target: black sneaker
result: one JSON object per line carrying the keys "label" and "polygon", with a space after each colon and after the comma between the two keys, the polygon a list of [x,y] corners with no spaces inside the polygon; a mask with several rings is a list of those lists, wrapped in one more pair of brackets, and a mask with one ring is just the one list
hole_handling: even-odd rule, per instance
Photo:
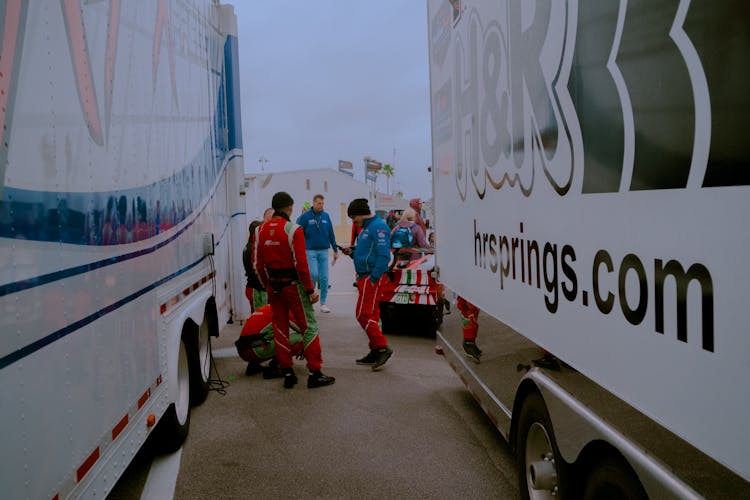
{"label": "black sneaker", "polygon": [[280,369],[278,363],[274,358],[269,362],[268,366],[263,368],[263,379],[272,379],[284,377],[284,373]]}
{"label": "black sneaker", "polygon": [[371,365],[375,364],[378,359],[378,354],[377,349],[371,349],[369,353],[362,358],[356,360],[356,365]]}
{"label": "black sneaker", "polygon": [[371,366],[372,371],[376,371],[380,369],[388,360],[393,354],[393,350],[390,347],[386,346],[375,350],[377,358],[375,362]]}
{"label": "black sneaker", "polygon": [[463,349],[467,357],[472,358],[475,362],[479,363],[482,353],[483,352],[479,349],[474,340],[463,340]]}
{"label": "black sneaker", "polygon": [[335,378],[328,376],[324,374],[320,371],[314,371],[309,374],[307,382],[307,388],[314,388],[326,386],[331,385],[335,382]]}
{"label": "black sneaker", "polygon": [[297,383],[298,379],[292,367],[282,370],[284,375],[284,380],[283,384],[284,388],[289,389],[293,388]]}
{"label": "black sneaker", "polygon": [[264,371],[264,367],[262,367],[259,363],[255,362],[248,362],[245,373],[246,375],[251,376]]}

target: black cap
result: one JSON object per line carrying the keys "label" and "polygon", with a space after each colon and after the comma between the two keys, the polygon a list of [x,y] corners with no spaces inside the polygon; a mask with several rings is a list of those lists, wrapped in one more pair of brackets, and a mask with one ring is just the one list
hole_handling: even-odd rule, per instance
{"label": "black cap", "polygon": [[293,205],[294,201],[292,197],[287,193],[282,191],[274,194],[271,205],[274,210],[282,209]]}
{"label": "black cap", "polygon": [[349,205],[347,211],[347,215],[350,217],[360,215],[370,215],[370,208],[368,204],[368,200],[364,198],[359,198],[352,201]]}

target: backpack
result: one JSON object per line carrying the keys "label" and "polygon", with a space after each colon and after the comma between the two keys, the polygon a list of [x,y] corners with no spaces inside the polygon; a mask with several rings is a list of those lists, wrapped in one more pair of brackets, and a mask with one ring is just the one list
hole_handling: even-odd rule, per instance
{"label": "backpack", "polygon": [[411,247],[413,246],[413,236],[412,232],[411,227],[399,227],[394,233],[391,239],[391,247],[397,249]]}

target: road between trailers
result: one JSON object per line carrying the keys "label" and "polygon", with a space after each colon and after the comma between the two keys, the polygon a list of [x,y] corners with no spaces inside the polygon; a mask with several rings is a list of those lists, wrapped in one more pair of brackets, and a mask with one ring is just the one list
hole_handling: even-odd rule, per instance
{"label": "road between trailers", "polygon": [[226,325],[213,346],[216,367],[222,379],[229,383],[223,395],[212,391],[204,404],[192,410],[190,434],[178,456],[158,458],[152,467],[152,453],[147,449],[120,481],[109,498],[135,498],[171,490],[176,499],[251,498],[518,498],[516,471],[510,449],[445,361],[434,353],[434,339],[401,335],[388,336],[395,354],[382,371],[373,373],[368,367],[355,365],[354,360],[367,352],[366,337],[352,316],[357,292],[352,286],[353,270],[350,260],[342,258],[332,270],[333,283],[328,300],[332,314],[316,313],[320,326],[325,372],[337,378],[335,385],[316,389],[306,389],[304,361],[295,360],[295,368],[302,383],[290,390],[283,389],[281,380],[264,380],[260,375],[244,376],[245,363],[237,356],[233,343],[239,335],[240,325]]}

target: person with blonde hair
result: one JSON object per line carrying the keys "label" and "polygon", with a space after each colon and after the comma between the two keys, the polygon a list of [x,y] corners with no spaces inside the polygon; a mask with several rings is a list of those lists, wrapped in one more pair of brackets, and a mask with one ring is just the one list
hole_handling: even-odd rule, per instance
{"label": "person with blonde hair", "polygon": [[420,257],[418,252],[407,250],[411,247],[422,248],[430,248],[425,232],[415,221],[416,215],[415,209],[407,208],[402,214],[399,222],[395,225],[391,231],[391,246],[398,251],[408,252],[410,260]]}
{"label": "person with blonde hair", "polygon": [[409,201],[409,207],[413,209],[415,212],[414,222],[422,229],[425,234],[427,233],[427,227],[425,222],[422,216],[422,209],[423,203],[420,198],[414,198]]}

